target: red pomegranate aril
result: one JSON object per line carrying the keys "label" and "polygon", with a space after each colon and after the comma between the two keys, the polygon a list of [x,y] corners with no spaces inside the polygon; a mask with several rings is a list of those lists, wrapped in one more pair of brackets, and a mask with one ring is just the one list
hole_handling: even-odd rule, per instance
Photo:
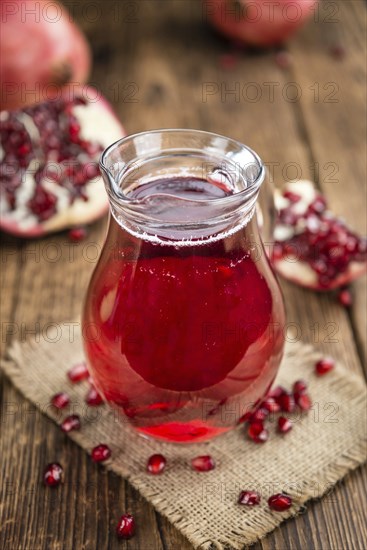
{"label": "red pomegranate aril", "polygon": [[92,384],[86,396],[85,401],[89,406],[98,406],[102,404],[103,404],[103,400],[101,396],[93,385]]}
{"label": "red pomegranate aril", "polygon": [[283,393],[277,400],[278,404],[279,404],[282,411],[285,412],[293,412],[295,409],[295,401],[293,395],[288,393]]}
{"label": "red pomegranate aril", "polygon": [[268,409],[264,407],[260,407],[253,412],[249,420],[251,423],[254,422],[262,422],[267,418],[269,414],[269,410]]}
{"label": "red pomegranate aril", "polygon": [[81,426],[80,419],[81,418],[77,415],[70,415],[65,418],[61,425],[62,432],[63,431],[67,433],[74,430],[79,430]]}
{"label": "red pomegranate aril", "polygon": [[253,441],[256,443],[264,443],[268,440],[269,434],[268,430],[266,429],[262,423],[258,422],[254,422],[249,425],[247,432],[248,437]]}
{"label": "red pomegranate aril", "polygon": [[94,462],[102,462],[110,458],[111,454],[111,449],[105,444],[100,444],[93,448],[91,453],[91,457]]}
{"label": "red pomegranate aril", "polygon": [[135,521],[132,515],[128,514],[125,514],[121,516],[116,528],[116,533],[119,538],[124,539],[130,539],[135,533]]}
{"label": "red pomegranate aril", "polygon": [[85,227],[77,227],[70,230],[68,236],[69,236],[69,240],[73,242],[79,242],[84,240],[87,236],[87,231]]}
{"label": "red pomegranate aril", "polygon": [[295,381],[293,385],[293,393],[296,394],[301,394],[307,391],[307,384],[305,380],[300,379],[300,380]]}
{"label": "red pomegranate aril", "polygon": [[156,475],[161,474],[164,470],[166,466],[166,458],[161,454],[153,454],[155,455],[150,456],[147,463],[147,471],[151,474]]}
{"label": "red pomegranate aril", "polygon": [[287,433],[291,430],[293,426],[291,421],[287,418],[282,416],[278,418],[278,431],[283,434]]}
{"label": "red pomegranate aril", "polygon": [[278,385],[271,389],[269,393],[268,392],[268,397],[270,397],[276,400],[284,393],[286,392],[285,388],[282,386]]}
{"label": "red pomegranate aril", "polygon": [[318,361],[315,366],[315,371],[318,376],[322,376],[334,369],[335,365],[335,364],[334,360],[330,357],[326,357]]}
{"label": "red pomegranate aril", "polygon": [[311,399],[307,393],[303,393],[299,394],[300,393],[295,392],[294,397],[295,395],[295,400],[298,407],[303,411],[307,411],[311,409],[312,403]]}
{"label": "red pomegranate aril", "polygon": [[345,307],[349,307],[352,305],[353,301],[351,293],[348,289],[343,289],[339,292],[338,296],[338,300],[341,305]]}
{"label": "red pomegranate aril", "polygon": [[58,409],[62,409],[66,408],[69,404],[70,402],[70,398],[68,394],[64,392],[60,392],[56,394],[51,398],[51,403],[54,407]]}
{"label": "red pomegranate aril", "polygon": [[68,371],[67,375],[71,382],[76,383],[86,379],[89,377],[89,373],[86,365],[85,362],[81,362],[83,363],[76,364]]}
{"label": "red pomegranate aril", "polygon": [[207,472],[213,470],[215,467],[215,462],[213,458],[209,455],[205,455],[201,456],[198,456],[192,459],[191,462],[192,469],[198,472]]}
{"label": "red pomegranate aril", "polygon": [[292,499],[290,496],[283,493],[279,493],[271,496],[268,500],[268,504],[270,509],[274,511],[281,512],[288,510],[292,505]]}
{"label": "red pomegranate aril", "polygon": [[58,463],[49,463],[45,469],[43,478],[44,484],[50,487],[56,487],[63,482],[63,470],[62,466]]}
{"label": "red pomegranate aril", "polygon": [[240,493],[238,500],[238,503],[244,505],[252,507],[252,506],[259,505],[261,501],[261,497],[259,493],[255,491],[249,490],[245,490]]}
{"label": "red pomegranate aril", "polygon": [[267,397],[263,403],[262,404],[262,408],[263,408],[269,411],[269,413],[276,413],[280,411],[280,406],[276,400],[272,397]]}

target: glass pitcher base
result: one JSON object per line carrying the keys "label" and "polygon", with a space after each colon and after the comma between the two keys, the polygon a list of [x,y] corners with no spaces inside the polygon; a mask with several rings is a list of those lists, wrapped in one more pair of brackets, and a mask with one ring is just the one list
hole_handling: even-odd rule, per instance
{"label": "glass pitcher base", "polygon": [[196,421],[183,423],[179,422],[171,422],[159,425],[140,427],[133,427],[140,435],[153,439],[173,443],[179,443],[179,444],[204,442],[212,439],[230,431],[233,427],[218,427],[210,426],[202,422]]}

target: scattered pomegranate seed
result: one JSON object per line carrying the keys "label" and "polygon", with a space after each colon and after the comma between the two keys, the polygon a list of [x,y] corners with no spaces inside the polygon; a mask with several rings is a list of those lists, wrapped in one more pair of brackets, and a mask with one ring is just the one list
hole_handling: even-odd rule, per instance
{"label": "scattered pomegranate seed", "polygon": [[215,467],[215,462],[213,458],[209,455],[204,455],[202,456],[198,456],[191,460],[191,464],[192,468],[193,469],[199,472],[206,472],[214,469]]}
{"label": "scattered pomegranate seed", "polygon": [[102,462],[110,458],[111,454],[111,449],[105,444],[100,444],[93,448],[91,453],[91,457],[94,462]]}
{"label": "scattered pomegranate seed", "polygon": [[64,392],[62,392],[55,394],[51,399],[51,403],[54,407],[58,409],[62,409],[66,408],[69,404],[70,402],[70,398],[68,394]]}
{"label": "scattered pomegranate seed", "polygon": [[80,419],[81,418],[77,415],[70,415],[65,418],[61,425],[62,432],[63,431],[67,433],[74,430],[79,430],[81,426]]}
{"label": "scattered pomegranate seed", "polygon": [[294,412],[295,408],[295,401],[293,395],[292,395],[287,392],[284,392],[277,400],[278,404],[279,404],[282,411],[285,412]]}
{"label": "scattered pomegranate seed", "polygon": [[351,292],[347,289],[342,289],[338,295],[338,299],[339,303],[345,307],[349,307],[352,305],[353,301]]}
{"label": "scattered pomegranate seed", "polygon": [[287,495],[282,493],[277,493],[279,494],[272,495],[268,500],[268,504],[271,510],[279,512],[282,512],[288,510],[292,505],[292,501],[291,497]]}
{"label": "scattered pomegranate seed", "polygon": [[258,422],[254,422],[249,425],[247,432],[249,438],[256,443],[263,443],[267,441],[269,436],[269,433],[262,423]]}
{"label": "scattered pomegranate seed", "polygon": [[121,516],[116,528],[116,533],[119,538],[126,539],[130,539],[135,533],[135,521],[132,515],[128,514],[125,514]]}
{"label": "scattered pomegranate seed", "polygon": [[276,53],[274,57],[276,63],[279,67],[283,69],[287,69],[291,67],[292,63],[292,55],[288,52],[284,50],[283,50],[276,52]]}
{"label": "scattered pomegranate seed", "polygon": [[50,487],[55,487],[62,483],[63,479],[63,470],[62,466],[58,463],[51,463],[47,465],[44,471],[44,476],[43,478],[44,484]]}
{"label": "scattered pomegranate seed", "polygon": [[71,382],[76,383],[86,379],[90,376],[89,375],[85,362],[83,362],[73,366],[67,373],[68,377],[69,378]]}
{"label": "scattered pomegranate seed", "polygon": [[334,360],[330,357],[326,357],[318,361],[315,366],[315,370],[317,375],[322,376],[334,369],[335,365],[335,364]]}
{"label": "scattered pomegranate seed", "polygon": [[85,227],[78,227],[71,229],[68,234],[69,239],[73,242],[79,242],[83,240],[87,237],[87,231]]}
{"label": "scattered pomegranate seed", "polygon": [[241,491],[240,495],[239,496],[238,503],[241,504],[248,506],[252,506],[259,505],[261,500],[261,497],[259,493],[255,491],[251,491],[247,490],[245,491]]}
{"label": "scattered pomegranate seed", "polygon": [[285,388],[279,385],[270,390],[269,394],[268,392],[268,397],[270,397],[276,400],[283,394],[287,392],[286,391]]}
{"label": "scattered pomegranate seed", "polygon": [[329,51],[329,52],[331,56],[332,57],[337,60],[341,60],[340,61],[344,59],[346,55],[346,51],[344,47],[343,46],[339,44],[336,44],[332,46],[331,47]]}
{"label": "scattered pomegranate seed", "polygon": [[295,393],[295,399],[296,403],[301,410],[303,411],[307,411],[311,409],[312,403],[312,402],[308,394],[304,393],[301,394]]}
{"label": "scattered pomegranate seed", "polygon": [[230,70],[234,69],[237,66],[238,62],[238,56],[232,53],[226,53],[228,54],[223,54],[219,56],[219,65],[221,69],[226,70]]}
{"label": "scattered pomegranate seed", "polygon": [[103,404],[103,400],[101,396],[93,385],[92,384],[85,398],[85,402],[90,406],[98,406],[102,404]]}
{"label": "scattered pomegranate seed", "polygon": [[296,394],[301,394],[306,392],[307,390],[307,382],[301,379],[296,381],[295,381],[293,385],[293,393]]}
{"label": "scattered pomegranate seed", "polygon": [[252,415],[252,412],[250,411],[248,411],[242,415],[238,421],[238,424],[243,423],[249,421]]}
{"label": "scattered pomegranate seed", "polygon": [[278,431],[283,434],[287,433],[291,430],[293,426],[291,421],[287,418],[283,416],[280,416],[278,419]]}
{"label": "scattered pomegranate seed", "polygon": [[280,411],[280,406],[277,402],[273,397],[267,397],[261,406],[265,409],[269,411],[269,413],[276,413]]}
{"label": "scattered pomegranate seed", "polygon": [[166,464],[166,459],[163,455],[159,454],[155,454],[151,456],[150,456],[147,463],[147,471],[152,474],[155,475],[160,474],[164,471]]}
{"label": "scattered pomegranate seed", "polygon": [[261,407],[259,408],[253,412],[250,418],[250,422],[262,422],[267,418],[269,414],[269,410],[268,409],[264,407]]}

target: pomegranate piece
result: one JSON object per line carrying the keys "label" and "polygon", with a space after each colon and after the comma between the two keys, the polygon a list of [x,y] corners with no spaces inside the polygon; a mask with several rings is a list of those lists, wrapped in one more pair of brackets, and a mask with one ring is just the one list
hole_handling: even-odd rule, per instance
{"label": "pomegranate piece", "polygon": [[62,432],[63,430],[66,434],[67,433],[74,430],[79,430],[81,426],[80,419],[79,415],[74,414],[76,415],[71,415],[66,417],[62,423],[61,426]]}
{"label": "pomegranate piece", "polygon": [[282,393],[277,400],[277,401],[280,407],[283,412],[294,412],[295,408],[295,401],[293,395],[287,392]]}
{"label": "pomegranate piece", "polygon": [[279,385],[270,390],[269,394],[268,392],[268,397],[272,398],[276,401],[282,394],[286,392],[285,388],[282,386]]}
{"label": "pomegranate piece", "polygon": [[322,376],[334,369],[335,365],[335,361],[330,357],[326,357],[318,361],[315,366],[315,371],[318,376]]}
{"label": "pomegranate piece", "polygon": [[[274,233],[274,247],[271,255],[273,264],[278,273],[288,279],[302,286],[318,290],[327,290],[340,287],[355,279],[367,270],[367,246],[365,237],[361,237],[354,232],[341,220],[336,217],[328,210],[325,198],[317,192],[312,182],[304,180],[297,182],[292,182],[287,184],[282,194],[276,195],[276,203],[278,210],[278,217]],[[299,196],[300,200],[294,200],[295,195]]]}
{"label": "pomegranate piece", "polygon": [[73,242],[79,242],[85,240],[87,236],[87,229],[84,227],[75,227],[70,230],[68,236],[69,236],[69,240]]}
{"label": "pomegranate piece", "polygon": [[[34,237],[91,222],[105,214],[108,209],[108,200],[98,166],[99,157],[103,149],[111,142],[124,136],[124,132],[108,104],[98,91],[87,86],[76,91],[73,97],[63,97],[26,107],[18,111],[1,111],[0,116],[0,165],[1,211],[0,228],[15,235],[25,237]],[[79,240],[83,231],[74,229],[70,237]]]}
{"label": "pomegranate piece", "polygon": [[72,383],[77,383],[88,378],[89,377],[89,373],[85,362],[80,363],[76,364],[67,372],[67,375],[69,379]]}
{"label": "pomegranate piece", "polygon": [[346,49],[340,44],[334,44],[334,45],[330,47],[329,52],[331,56],[332,57],[337,60],[340,61],[344,59],[346,55]]}
{"label": "pomegranate piece", "polygon": [[215,462],[213,458],[209,455],[205,455],[201,456],[198,456],[192,459],[191,462],[192,469],[198,472],[207,472],[214,469],[215,467]]}
{"label": "pomegranate piece", "polygon": [[293,426],[291,421],[287,418],[283,416],[280,416],[278,419],[278,431],[283,434],[287,433],[291,430]]}
{"label": "pomegranate piece", "polygon": [[105,444],[100,444],[93,448],[91,453],[91,457],[94,462],[102,462],[110,458],[111,454],[111,449]]}
{"label": "pomegranate piece", "polygon": [[270,413],[276,413],[280,411],[280,406],[276,400],[272,397],[267,397],[262,404],[261,407],[265,409]]}
{"label": "pomegranate piece", "polygon": [[155,454],[151,456],[150,456],[147,463],[147,470],[149,473],[154,475],[161,474],[164,470],[166,466],[166,458],[161,454]]}
{"label": "pomegranate piece", "polygon": [[245,491],[241,491],[238,499],[238,503],[243,505],[250,506],[260,505],[261,497],[259,493],[255,491],[247,490],[243,490]]}
{"label": "pomegranate piece", "polygon": [[233,0],[205,0],[205,17],[217,30],[230,39],[240,44],[247,44],[258,47],[267,47],[281,44],[289,38],[313,15],[317,0],[283,0],[279,2],[271,2],[271,10],[266,0],[252,0],[248,2],[242,0],[234,2]]}
{"label": "pomegranate piece", "polygon": [[267,430],[261,422],[254,422],[249,425],[247,432],[248,437],[253,441],[256,443],[264,443],[268,440],[269,434],[268,430]]}
{"label": "pomegranate piece", "polygon": [[268,500],[268,504],[270,509],[274,511],[281,512],[288,510],[292,505],[292,501],[291,497],[283,493],[279,493],[271,496]]}
{"label": "pomegranate piece", "polygon": [[351,306],[353,302],[352,295],[349,289],[343,289],[339,292],[338,296],[338,300],[340,304],[347,308]]}
{"label": "pomegranate piece", "polygon": [[44,484],[50,487],[56,487],[63,482],[63,470],[62,466],[58,463],[51,463],[46,466],[44,471],[43,480]]}
{"label": "pomegranate piece", "polygon": [[237,66],[238,62],[238,56],[233,53],[226,53],[228,54],[223,54],[219,56],[219,67],[224,70],[232,70]]}
{"label": "pomegranate piece", "polygon": [[124,539],[128,539],[132,538],[135,533],[135,521],[132,515],[128,514],[123,514],[120,518],[116,528],[116,533],[119,538]]}
{"label": "pomegranate piece", "polygon": [[277,52],[276,52],[274,57],[275,61],[276,64],[282,69],[287,69],[291,67],[292,65],[292,55],[288,52],[285,50],[281,50]]}
{"label": "pomegranate piece", "polygon": [[307,382],[301,379],[296,381],[295,381],[293,385],[293,393],[296,394],[301,394],[306,392],[307,390]]}
{"label": "pomegranate piece", "polygon": [[85,402],[90,406],[98,406],[102,404],[103,404],[103,400],[101,396],[93,385],[92,384],[85,398]]}
{"label": "pomegranate piece", "polygon": [[261,406],[253,412],[250,418],[250,422],[262,422],[267,418],[269,414],[269,410],[266,408]]}
{"label": "pomegranate piece", "polygon": [[295,393],[295,400],[298,407],[303,411],[307,411],[311,409],[312,403],[311,399],[308,394],[305,393],[301,394]]}
{"label": "pomegranate piece", "polygon": [[51,403],[54,407],[58,409],[62,409],[66,408],[69,404],[70,402],[70,398],[68,394],[64,392],[60,392],[56,394],[51,398]]}

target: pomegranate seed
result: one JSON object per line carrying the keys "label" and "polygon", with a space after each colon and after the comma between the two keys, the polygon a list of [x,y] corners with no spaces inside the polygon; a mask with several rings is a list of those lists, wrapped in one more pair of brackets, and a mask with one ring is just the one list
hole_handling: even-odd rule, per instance
{"label": "pomegranate seed", "polygon": [[301,201],[301,196],[291,191],[286,191],[288,190],[284,191],[283,196],[293,203],[299,202],[300,199]]}
{"label": "pomegranate seed", "polygon": [[315,366],[315,370],[317,375],[322,376],[334,369],[335,365],[335,364],[334,360],[330,357],[326,357],[318,361]]}
{"label": "pomegranate seed", "polygon": [[270,412],[268,413],[276,413],[280,411],[280,407],[276,400],[272,397],[267,397],[263,403],[262,402],[262,407],[267,410]]}
{"label": "pomegranate seed", "polygon": [[263,424],[259,422],[254,422],[249,425],[247,432],[249,438],[256,443],[262,443],[266,442],[269,436],[269,434],[268,430],[264,428]]}
{"label": "pomegranate seed", "polygon": [[59,409],[63,409],[68,406],[70,402],[70,398],[68,394],[64,392],[61,392],[54,395],[51,400],[51,404],[56,408]]}
{"label": "pomegranate seed", "polygon": [[70,230],[68,236],[71,242],[79,242],[83,240],[87,237],[87,232],[86,228],[82,227],[77,227],[79,228],[74,228]]}
{"label": "pomegranate seed", "polygon": [[329,51],[330,55],[335,59],[340,61],[344,59],[346,55],[346,51],[344,47],[343,46],[339,44],[332,45]]}
{"label": "pomegranate seed", "polygon": [[353,301],[352,296],[349,290],[347,289],[342,289],[338,295],[338,299],[339,303],[345,307],[349,307],[352,305]]}
{"label": "pomegranate seed", "polygon": [[44,484],[50,487],[55,487],[62,483],[63,479],[63,469],[59,463],[51,463],[47,465],[44,471],[44,476],[43,478]]}
{"label": "pomegranate seed", "polygon": [[80,421],[80,417],[77,415],[70,415],[65,418],[61,425],[62,432],[63,431],[67,433],[74,430],[79,430],[81,425]]}
{"label": "pomegranate seed", "polygon": [[219,56],[219,65],[221,69],[226,70],[231,70],[235,68],[238,63],[238,57],[231,53],[227,53],[229,54],[223,54]]}
{"label": "pomegranate seed", "polygon": [[198,456],[191,460],[191,464],[192,468],[193,469],[199,472],[206,472],[214,469],[215,467],[215,462],[213,458],[209,455],[204,455],[202,456]]}
{"label": "pomegranate seed", "polygon": [[135,521],[132,515],[128,514],[125,514],[121,516],[116,528],[116,532],[118,537],[122,539],[130,539],[135,533]]}
{"label": "pomegranate seed", "polygon": [[293,426],[291,422],[288,418],[281,416],[278,420],[278,431],[281,433],[287,433],[291,430]]}
{"label": "pomegranate seed", "polygon": [[290,53],[284,50],[277,52],[274,57],[276,63],[280,68],[285,69],[289,69],[292,64],[292,57]]}
{"label": "pomegranate seed", "polygon": [[83,362],[73,366],[68,372],[67,375],[71,382],[76,383],[88,378],[90,376],[89,375],[86,364]]}
{"label": "pomegranate seed", "polygon": [[285,412],[293,412],[295,409],[295,401],[293,395],[292,395],[288,393],[283,393],[277,400],[278,404],[279,404],[282,411]]}
{"label": "pomegranate seed", "polygon": [[102,462],[108,459],[111,455],[111,451],[109,447],[105,444],[100,444],[93,448],[91,453],[91,457],[94,462]]}
{"label": "pomegranate seed", "polygon": [[156,475],[161,473],[164,471],[166,464],[166,459],[163,455],[159,454],[155,454],[151,456],[150,456],[147,463],[147,471],[152,474]]}
{"label": "pomegranate seed", "polygon": [[293,390],[294,394],[301,394],[307,391],[307,384],[304,380],[300,379],[300,380],[295,381],[293,385]]}
{"label": "pomegranate seed", "polygon": [[295,400],[299,408],[303,411],[307,411],[311,409],[312,403],[312,402],[308,394],[304,393],[301,394],[295,393]]}
{"label": "pomegranate seed", "polygon": [[255,491],[251,491],[247,490],[245,491],[241,491],[240,495],[239,496],[238,503],[243,505],[250,506],[259,505],[261,500],[261,497],[259,493]]}
{"label": "pomegranate seed", "polygon": [[266,419],[269,414],[269,410],[264,407],[261,407],[252,413],[252,414],[250,418],[250,422],[262,422]]}
{"label": "pomegranate seed", "polygon": [[103,404],[103,400],[101,396],[93,385],[92,384],[85,398],[85,402],[90,406],[98,406],[102,404]]}
{"label": "pomegranate seed", "polygon": [[270,397],[276,400],[283,394],[287,392],[286,391],[285,388],[279,385],[274,388],[269,392],[268,397]]}
{"label": "pomegranate seed", "polygon": [[238,421],[238,424],[242,423],[247,422],[249,421],[252,415],[252,412],[250,411],[248,411],[242,415]]}
{"label": "pomegranate seed", "polygon": [[288,510],[292,505],[292,501],[291,497],[287,495],[282,493],[277,493],[279,494],[272,495],[268,500],[268,504],[271,510],[279,512],[282,512]]}

